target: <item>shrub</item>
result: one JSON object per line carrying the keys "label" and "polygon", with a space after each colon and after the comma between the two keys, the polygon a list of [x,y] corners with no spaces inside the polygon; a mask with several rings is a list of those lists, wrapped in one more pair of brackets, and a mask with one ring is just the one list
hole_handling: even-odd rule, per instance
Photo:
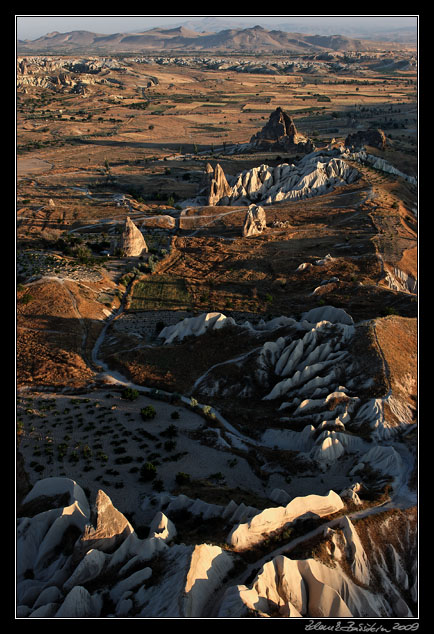
{"label": "shrub", "polygon": [[168,452],[169,452],[175,449],[177,444],[176,441],[172,440],[169,440],[164,443],[164,449]]}
{"label": "shrub", "polygon": [[170,438],[174,438],[178,434],[178,430],[176,426],[172,424],[159,434],[162,436]]}
{"label": "shrub", "polygon": [[27,304],[33,300],[34,298],[30,293],[26,293],[21,297],[20,302],[24,304]]}
{"label": "shrub", "polygon": [[132,401],[138,398],[139,394],[138,390],[131,388],[125,388],[122,393],[122,397],[123,399]]}
{"label": "shrub", "polygon": [[77,452],[75,451],[74,451],[70,454],[69,459],[70,462],[75,462],[75,463],[79,461],[79,457]]}
{"label": "shrub", "polygon": [[386,307],[380,311],[380,315],[382,316],[397,315],[399,314],[397,310],[393,307],[392,306],[388,306]]}
{"label": "shrub", "polygon": [[176,483],[179,484],[185,484],[190,482],[191,478],[190,474],[189,474],[182,472],[178,472],[175,478]]}
{"label": "shrub", "polygon": [[155,418],[156,414],[156,412],[155,408],[151,405],[145,407],[140,410],[140,414],[143,420],[149,420]]}
{"label": "shrub", "polygon": [[152,480],[156,478],[157,474],[157,470],[154,464],[150,462],[145,462],[140,469],[140,480],[144,482],[147,482]]}
{"label": "shrub", "polygon": [[156,492],[162,492],[164,489],[164,484],[162,480],[161,479],[157,479],[155,480],[154,481],[152,487]]}
{"label": "shrub", "polygon": [[171,419],[179,419],[180,417],[180,415],[178,411],[173,411],[171,414]]}

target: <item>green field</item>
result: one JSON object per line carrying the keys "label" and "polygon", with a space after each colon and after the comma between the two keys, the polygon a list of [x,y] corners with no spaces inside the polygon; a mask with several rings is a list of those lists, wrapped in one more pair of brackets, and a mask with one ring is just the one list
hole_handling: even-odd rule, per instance
{"label": "green field", "polygon": [[171,276],[155,275],[143,281],[139,281],[134,286],[129,311],[156,310],[188,309],[191,308],[192,300],[188,292],[184,279]]}

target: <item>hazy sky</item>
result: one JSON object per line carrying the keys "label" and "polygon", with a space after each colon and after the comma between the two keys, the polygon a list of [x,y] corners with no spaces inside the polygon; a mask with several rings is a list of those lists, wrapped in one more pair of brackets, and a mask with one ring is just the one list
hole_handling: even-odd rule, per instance
{"label": "hazy sky", "polygon": [[386,28],[398,28],[408,26],[417,26],[417,16],[277,16],[240,16],[232,15],[228,16],[166,15],[159,16],[105,15],[61,15],[57,16],[47,15],[16,15],[16,34],[18,39],[35,39],[52,31],[67,32],[75,30],[86,30],[103,34],[134,31],[139,32],[161,25],[166,27],[190,20],[197,20],[207,17],[212,17],[253,24],[260,24],[264,26],[292,22],[299,24],[311,23],[314,31],[319,34],[322,25],[333,27],[335,34],[349,25],[362,29],[371,28],[375,31]]}

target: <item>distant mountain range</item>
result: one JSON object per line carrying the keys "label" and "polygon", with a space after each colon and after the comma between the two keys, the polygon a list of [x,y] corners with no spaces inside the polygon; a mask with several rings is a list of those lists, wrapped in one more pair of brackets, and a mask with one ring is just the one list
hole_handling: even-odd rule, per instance
{"label": "distant mountain range", "polygon": [[[386,41],[416,43],[417,39],[417,30],[416,21],[414,26],[404,26],[392,17],[387,17],[384,21],[372,19],[357,19],[349,20],[339,16],[335,17],[325,16],[318,18],[310,16],[308,20],[290,18],[288,23],[288,16],[276,16],[275,23],[261,24],[259,15],[258,23],[271,30],[279,30],[289,33],[316,33],[322,35],[332,35],[338,33],[347,37],[379,41]],[[229,19],[212,16],[207,16],[201,19],[174,23],[170,27],[183,26],[188,29],[200,32],[218,32],[224,29],[234,29],[249,28],[254,25],[242,19],[236,21]]]}
{"label": "distant mountain range", "polygon": [[[166,52],[203,51],[227,53],[232,52],[270,52],[283,51],[298,54],[318,53],[328,51],[368,51],[374,49],[390,48],[389,42],[376,42],[371,40],[350,38],[342,35],[312,35],[304,33],[297,33],[276,29],[269,30],[259,25],[246,28],[228,28],[214,32],[210,30],[203,32],[189,28],[185,24],[172,28],[154,28],[143,32],[131,33],[100,34],[82,30],[65,33],[53,32],[33,40],[17,40],[17,54],[36,54],[40,53],[63,54],[67,53],[98,54]],[[398,49],[405,44],[397,44]],[[214,24],[208,21],[208,26]]]}

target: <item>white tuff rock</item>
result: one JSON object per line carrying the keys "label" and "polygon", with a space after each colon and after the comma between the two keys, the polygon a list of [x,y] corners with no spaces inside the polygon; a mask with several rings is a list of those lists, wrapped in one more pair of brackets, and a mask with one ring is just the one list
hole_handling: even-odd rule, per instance
{"label": "white tuff rock", "polygon": [[344,505],[340,496],[333,491],[329,491],[327,495],[322,496],[316,495],[310,495],[302,497],[296,497],[284,507],[271,508],[267,509],[256,515],[247,523],[236,526],[230,533],[226,541],[237,551],[245,550],[263,541],[266,535],[274,531],[281,529],[302,517],[314,515],[320,517],[334,513],[342,509]]}
{"label": "white tuff rock", "polygon": [[243,237],[248,237],[260,234],[266,229],[266,216],[265,212],[263,208],[252,204],[248,208],[244,222],[242,233]]}
{"label": "white tuff rock", "polygon": [[135,257],[140,256],[148,251],[148,248],[142,233],[128,216],[125,221],[123,232],[121,235],[118,246],[124,257]]}
{"label": "white tuff rock", "polygon": [[203,334],[208,330],[216,330],[228,325],[235,325],[235,321],[231,317],[227,317],[221,313],[214,312],[210,313],[204,313],[196,317],[187,318],[174,325],[163,328],[159,335],[160,338],[165,340],[164,343],[169,344],[177,340],[181,340],[189,336],[199,336]]}

